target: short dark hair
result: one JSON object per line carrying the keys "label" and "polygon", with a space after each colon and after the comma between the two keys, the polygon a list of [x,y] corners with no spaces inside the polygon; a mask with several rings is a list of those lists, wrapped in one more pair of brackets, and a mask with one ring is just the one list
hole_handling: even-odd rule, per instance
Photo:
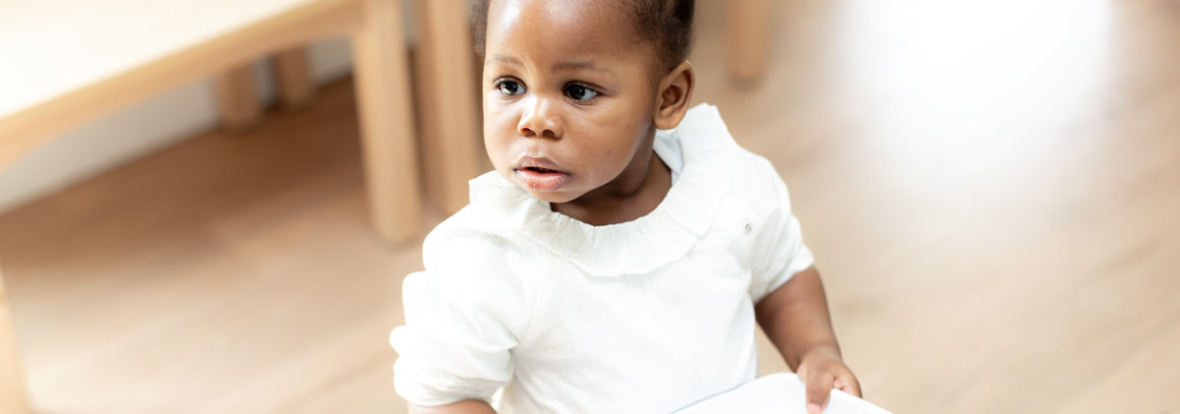
{"label": "short dark hair", "polygon": [[[635,32],[640,39],[651,43],[657,55],[657,59],[663,70],[670,70],[687,58],[691,49],[695,0],[620,0],[625,4],[630,6]],[[477,0],[472,9],[474,40],[474,46],[478,55],[483,56],[485,52],[488,12],[490,0]]]}

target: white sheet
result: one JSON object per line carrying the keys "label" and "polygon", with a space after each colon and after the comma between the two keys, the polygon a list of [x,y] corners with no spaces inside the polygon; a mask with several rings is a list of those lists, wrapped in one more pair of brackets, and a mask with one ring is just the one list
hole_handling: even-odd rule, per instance
{"label": "white sheet", "polygon": [[[805,406],[805,386],[794,373],[777,373],[762,377],[729,391],[718,394],[678,410],[672,414],[728,414],[732,413],[755,414],[807,414]],[[822,413],[827,414],[892,414],[887,411],[870,403],[842,391],[833,389],[827,407]]]}

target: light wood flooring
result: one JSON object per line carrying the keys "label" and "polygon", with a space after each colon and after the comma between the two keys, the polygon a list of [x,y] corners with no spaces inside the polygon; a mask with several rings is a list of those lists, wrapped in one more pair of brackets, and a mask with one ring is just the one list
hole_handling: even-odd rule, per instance
{"label": "light wood flooring", "polygon": [[[721,2],[702,0],[694,61],[700,78],[695,100],[718,104],[739,142],[771,159],[790,185],[794,206],[827,284],[837,330],[849,365],[859,374],[867,398],[896,413],[1177,413],[1180,405],[1180,1],[1035,0],[963,1],[800,0],[775,3],[766,77],[751,87],[735,87],[724,74]],[[41,413],[400,413],[405,406],[393,393],[388,330],[401,322],[400,280],[421,265],[419,240],[399,247],[379,244],[368,224],[350,82],[329,85],[310,109],[293,113],[271,113],[260,129],[241,138],[205,134],[0,216],[0,257],[34,403]],[[436,212],[422,226],[424,232],[443,217]],[[783,368],[767,353],[766,370]]]}

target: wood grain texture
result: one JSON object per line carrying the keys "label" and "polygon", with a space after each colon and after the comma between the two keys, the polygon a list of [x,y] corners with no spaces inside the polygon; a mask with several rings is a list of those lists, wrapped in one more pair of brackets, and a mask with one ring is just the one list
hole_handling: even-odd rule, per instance
{"label": "wood grain texture", "polygon": [[[695,100],[716,104],[740,143],[770,159],[786,180],[807,241],[819,259],[843,351],[870,400],[896,413],[1180,413],[1180,300],[1180,138],[1180,62],[1173,46],[1180,43],[1180,10],[1174,1],[1003,1],[906,3],[862,0],[773,2],[766,73],[755,89],[735,89],[725,63],[725,2],[703,0],[693,61],[700,78]],[[400,247],[384,248],[369,231],[355,108],[348,83],[327,87],[305,112],[270,114],[246,140],[226,140],[212,132],[0,216],[0,256],[18,340],[25,353],[32,404],[46,413],[404,413],[391,385],[394,355],[385,340],[390,329],[401,322],[400,283],[404,274],[421,268],[419,238]],[[763,372],[784,369],[773,353],[763,353]],[[423,230],[443,218],[427,210]]]}

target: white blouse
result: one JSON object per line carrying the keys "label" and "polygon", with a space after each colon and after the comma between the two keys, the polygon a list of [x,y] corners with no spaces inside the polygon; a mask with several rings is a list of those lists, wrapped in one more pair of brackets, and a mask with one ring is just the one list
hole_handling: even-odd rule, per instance
{"label": "white blouse", "polygon": [[635,221],[596,227],[550,210],[549,204],[535,199],[493,171],[471,181],[471,203],[432,231],[424,243],[425,270],[408,275],[403,286],[406,325],[394,329],[390,339],[399,356],[395,366],[395,390],[411,403],[429,407],[471,398],[489,401],[501,413],[665,413],[754,379],[758,372],[753,305],[814,261],[803,242],[799,222],[791,213],[786,187],[768,161],[737,146],[714,106],[700,105],[691,109],[676,129],[657,133],[656,153],[674,172],[675,182],[657,209]]}

